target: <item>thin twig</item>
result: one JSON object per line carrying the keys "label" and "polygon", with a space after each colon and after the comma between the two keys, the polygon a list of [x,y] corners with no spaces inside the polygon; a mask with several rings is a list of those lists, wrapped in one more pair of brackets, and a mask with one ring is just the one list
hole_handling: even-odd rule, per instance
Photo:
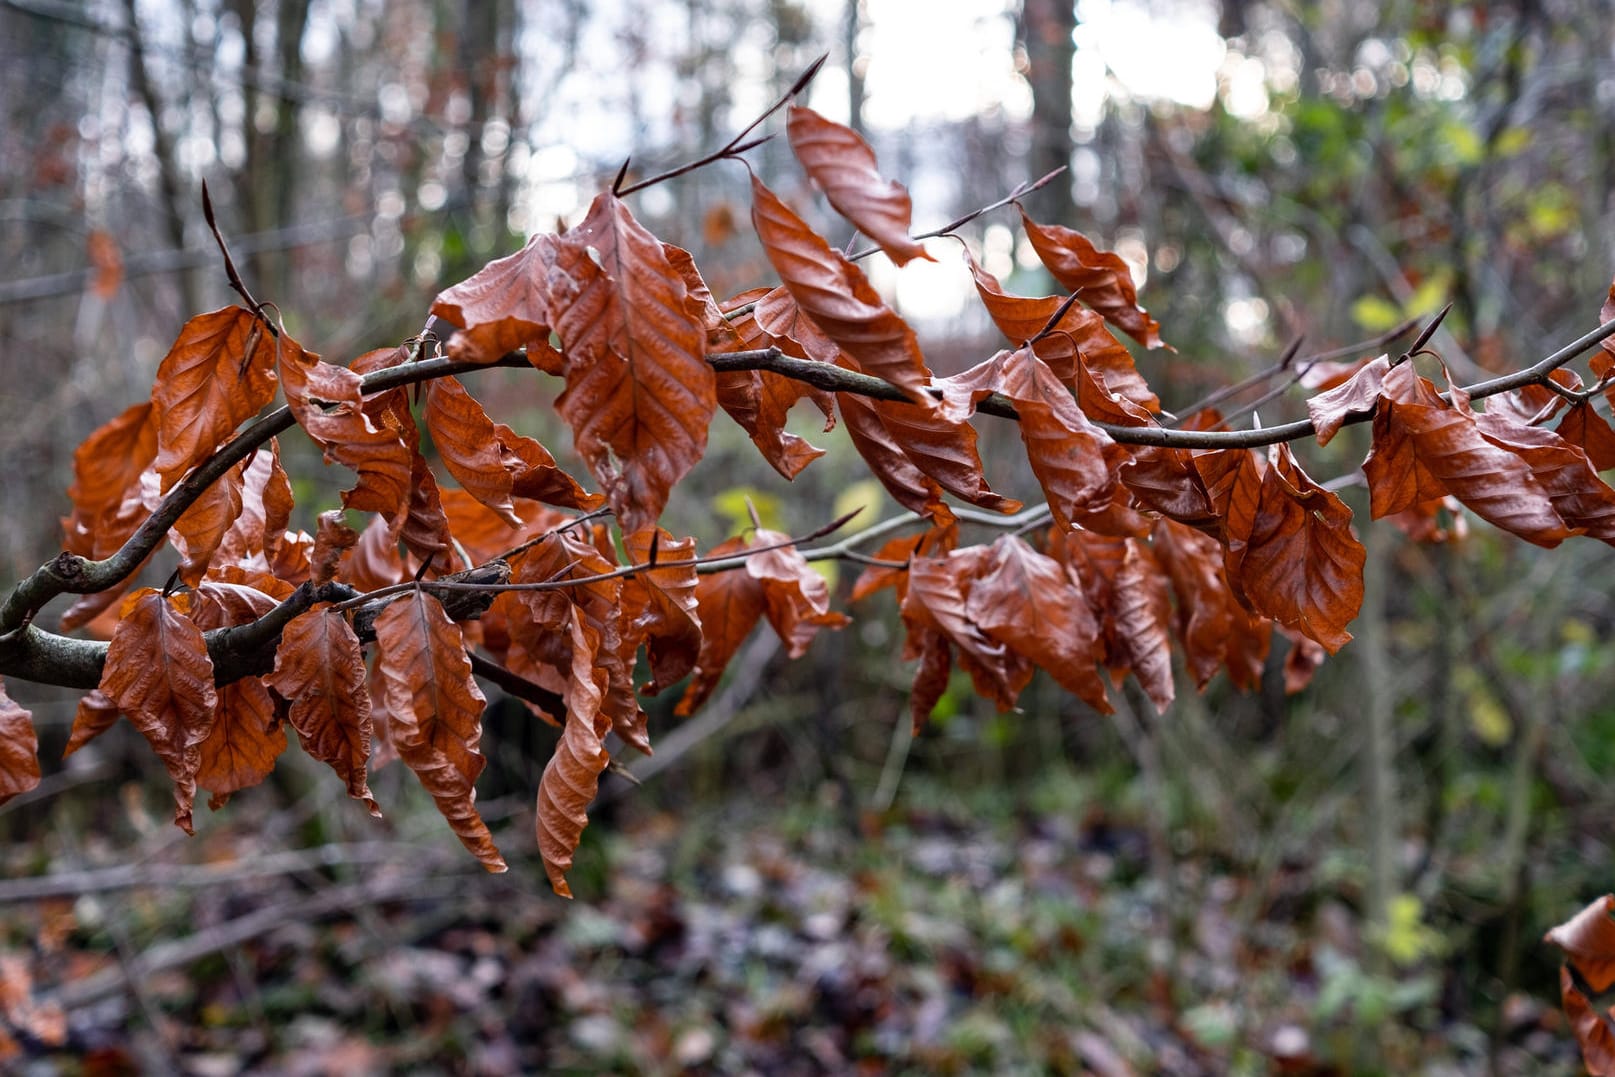
{"label": "thin twig", "polygon": [[770,136],[746,141],[748,135],[804,89],[818,72],[830,55],[826,52],[816,59],[778,100],[721,148],[696,160],[638,182],[622,186],[621,181],[626,173],[629,162],[625,161],[612,190],[616,196],[623,197],[654,185],[679,177],[720,160],[736,156],[767,141]]}

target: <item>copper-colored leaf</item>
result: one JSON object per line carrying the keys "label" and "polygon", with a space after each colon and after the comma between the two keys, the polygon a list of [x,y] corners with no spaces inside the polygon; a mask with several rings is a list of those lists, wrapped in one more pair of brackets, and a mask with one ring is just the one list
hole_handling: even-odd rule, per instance
{"label": "copper-colored leaf", "polygon": [[[1485,414],[1470,414],[1483,437],[1492,444],[1512,452],[1529,466],[1533,477],[1546,493],[1553,507],[1568,527],[1609,544],[1615,544],[1615,492],[1597,475],[1586,453],[1552,431],[1536,426],[1524,425],[1511,419],[1506,411],[1494,414],[1489,407]],[[1461,411],[1469,410],[1468,395],[1455,386],[1452,391],[1454,406]]]}
{"label": "copper-colored leaf", "polygon": [[1352,637],[1345,627],[1355,618],[1363,599],[1362,573],[1367,553],[1350,529],[1351,512],[1336,495],[1315,484],[1297,465],[1287,445],[1279,443],[1270,450],[1269,465],[1262,480],[1258,505],[1239,570],[1244,592],[1255,610],[1316,641],[1333,654]]}
{"label": "copper-colored leaf", "polygon": [[926,407],[930,402],[922,393],[930,376],[913,331],[877,294],[861,270],[832,248],[753,175],[753,223],[768,258],[803,313],[855,363],[859,371],[894,384]]}
{"label": "copper-colored leaf", "polygon": [[271,772],[278,756],[286,748],[287,740],[275,712],[275,703],[261,679],[248,677],[220,688],[216,717],[209,735],[200,746],[200,762],[196,778],[197,785],[212,792],[208,807],[217,810],[235,792],[260,784]]}
{"label": "copper-colored leaf", "polygon": [[311,555],[310,578],[314,586],[321,586],[334,579],[344,552],[357,545],[360,534],[344,522],[342,510],[330,510],[319,515],[313,551]]}
{"label": "copper-colored leaf", "polygon": [[564,875],[570,867],[583,830],[587,825],[587,808],[598,790],[599,775],[610,761],[603,742],[611,723],[601,712],[604,681],[593,662],[596,641],[589,640],[590,633],[575,617],[568,620],[572,657],[566,689],[567,714],[562,735],[540,781],[536,810],[536,839],[553,891],[561,897],[573,897]]}
{"label": "copper-colored leaf", "polygon": [[943,489],[934,479],[922,472],[904,452],[883,422],[873,403],[850,393],[838,394],[838,403],[845,426],[854,446],[874,476],[899,504],[920,515],[929,516],[937,526],[944,526],[953,519],[953,514],[942,499]]}
{"label": "copper-colored leaf", "polygon": [[193,587],[201,580],[223,540],[242,512],[245,462],[238,463],[201,493],[177,520],[168,537],[183,557],[179,572],[181,581]]}
{"label": "copper-colored leaf", "polygon": [[1039,225],[1021,209],[1023,227],[1040,260],[1062,287],[1078,295],[1081,302],[1149,348],[1162,347],[1158,324],[1137,302],[1136,292],[1127,263],[1115,253],[1098,249],[1081,233],[1059,225]]}
{"label": "copper-colored leaf", "polygon": [[1159,410],[1160,401],[1138,372],[1131,354],[1107,329],[1102,315],[1071,304],[1053,328],[1047,324],[1065,301],[1057,296],[1030,298],[1006,293],[997,278],[980,266],[966,249],[964,256],[973,276],[978,294],[997,327],[1016,346],[1023,345],[1048,329],[1049,333],[1031,345],[1040,359],[1047,363],[1059,381],[1074,386],[1077,360],[1100,377],[1109,391],[1152,412]]}
{"label": "copper-colored leaf", "polygon": [[[157,449],[157,430],[151,403],[143,402],[130,407],[92,433],[73,453],[74,481],[67,492],[73,506],[73,516],[63,522],[68,535],[68,548],[86,557],[104,556],[116,549],[144,516],[143,511],[125,527],[116,527],[117,536],[98,536],[103,520],[117,515],[127,499],[141,500],[140,479],[155,460]],[[81,529],[87,540],[75,541],[75,533]]]}
{"label": "copper-colored leaf", "polygon": [[487,762],[479,750],[484,698],[473,677],[461,630],[450,620],[437,599],[418,588],[390,603],[375,619],[376,639],[393,741],[400,758],[413,770],[461,841],[490,872],[507,868],[476,808],[474,782]]}
{"label": "copper-colored leaf", "polygon": [[278,604],[276,598],[248,584],[211,579],[201,582],[191,595],[189,614],[190,620],[204,631],[250,623],[274,610]]}
{"label": "copper-colored leaf", "polygon": [[1176,697],[1170,655],[1171,604],[1167,576],[1148,546],[1135,539],[1100,535],[1083,531],[1055,532],[1051,538],[1051,552],[1077,581],[1099,621],[1105,652],[1104,661],[1115,677],[1130,670],[1158,710],[1164,711]]}
{"label": "copper-colored leaf", "polygon": [[1327,445],[1348,417],[1373,413],[1381,395],[1382,383],[1391,369],[1388,356],[1382,355],[1360,366],[1353,374],[1336,385],[1309,398],[1306,405],[1320,445]]}
{"label": "copper-colored leaf", "polygon": [[399,554],[397,543],[383,519],[376,516],[360,534],[359,542],[342,557],[336,578],[362,592],[372,591],[406,581],[410,577]]}
{"label": "copper-colored leaf", "polygon": [[1377,518],[1450,493],[1491,524],[1541,546],[1552,548],[1572,534],[1549,495],[1533,474],[1532,466],[1515,453],[1494,443],[1482,434],[1472,413],[1443,401],[1432,385],[1405,363],[1391,369],[1382,381],[1382,399],[1375,412],[1373,448],[1363,467],[1370,486],[1372,514]]}
{"label": "copper-colored leaf", "polygon": [[1198,688],[1203,689],[1221,666],[1226,665],[1234,685],[1244,691],[1259,685],[1271,635],[1271,621],[1251,614],[1241,605],[1227,579],[1221,543],[1207,534],[1168,518],[1158,522],[1152,536],[1152,549],[1168,575],[1177,596],[1175,628],[1189,670]]}
{"label": "copper-colored leaf", "polygon": [[65,759],[113,726],[121,714],[119,708],[99,690],[93,690],[79,699],[68,741],[62,752]]}
{"label": "copper-colored leaf", "polygon": [[1005,535],[994,542],[983,572],[974,580],[965,607],[970,618],[990,638],[1000,642],[1049,673],[1063,687],[1103,714],[1113,710],[1097,668],[1099,657],[1099,627],[1083,595],[1057,561],[1039,553],[1018,537]]}
{"label": "copper-colored leaf", "polygon": [[309,755],[329,765],[345,783],[350,796],[364,802],[374,817],[381,814],[367,785],[366,769],[373,734],[372,705],[361,644],[344,616],[321,603],[288,622],[277,648],[274,671],[264,680],[290,703],[288,719]]}
{"label": "copper-colored leaf", "polygon": [[916,558],[910,562],[908,588],[901,605],[902,618],[910,635],[910,652],[917,637],[924,647],[924,631],[941,632],[959,651],[960,667],[970,674],[977,693],[995,703],[1001,712],[1010,710],[1033,673],[1032,663],[988,635],[972,616],[967,601],[976,576],[985,565],[987,553],[986,547],[970,547],[936,558]]}
{"label": "copper-colored leaf", "polygon": [[1055,520],[1065,529],[1090,513],[1102,509],[1111,499],[1117,485],[1116,470],[1130,457],[1086,417],[1069,391],[1030,348],[1022,347],[1000,353],[946,383],[968,389],[975,399],[995,390],[1012,400],[1020,417],[1019,430],[1035,476],[1047,497]]}
{"label": "copper-colored leaf", "polygon": [[464,330],[450,340],[449,353],[459,359],[487,364],[520,347],[537,345],[536,351],[543,351],[548,345],[550,318],[549,300],[557,237],[543,233],[534,235],[520,252],[489,263],[466,280],[439,293],[432,306],[431,313]]}
{"label": "copper-colored leaf", "polygon": [[714,375],[705,358],[701,310],[657,239],[635,220],[621,201],[607,191],[597,197],[584,221],[559,240],[556,262],[574,281],[564,305],[556,298],[554,324],[568,358],[567,387],[556,406],[573,431],[575,446],[603,488],[621,525],[630,532],[655,524],[672,487],[704,454],[710,420],[716,408]]}
{"label": "copper-colored leaf", "polygon": [[428,382],[425,389],[425,421],[434,445],[448,470],[465,489],[512,525],[519,526],[522,520],[515,512],[511,500],[514,474],[523,467],[519,458],[499,441],[494,425],[482,407],[454,377],[444,377]]}
{"label": "copper-colored leaf", "polygon": [[568,521],[567,516],[538,504],[517,499],[515,503],[519,514],[525,521],[521,527],[514,527],[464,489],[449,489],[441,492],[443,509],[456,547],[464,550],[474,564],[482,564],[507,551],[541,536]]}
{"label": "copper-colored leaf", "polygon": [[[761,581],[747,572],[729,571],[700,576],[696,589],[697,608],[702,631],[702,638],[697,668],[674,712],[680,716],[692,714],[715,690],[728,663],[763,615],[766,605]],[[715,558],[743,554],[747,544],[741,538],[733,538],[710,550],[710,556]]]}
{"label": "copper-colored leaf", "polygon": [[1590,1077],[1610,1077],[1615,1074],[1615,1028],[1608,1017],[1598,1011],[1576,985],[1568,967],[1560,967],[1562,1006],[1582,1053],[1585,1066]]}
{"label": "copper-colored leaf", "polygon": [[[1591,358],[1590,365],[1595,377],[1604,378],[1615,368],[1615,338],[1606,337],[1600,344],[1600,350]],[[1615,320],[1615,282],[1612,282],[1606,300],[1600,310],[1599,321],[1602,326]]]}
{"label": "copper-colored leaf", "polygon": [[31,713],[9,698],[2,683],[0,683],[0,805],[37,786],[41,777],[38,755],[38,743]]}
{"label": "copper-colored leaf", "polygon": [[843,628],[849,621],[845,615],[829,610],[829,590],[825,578],[816,573],[795,546],[785,545],[790,538],[782,533],[759,528],[748,545],[753,547],[776,546],[753,554],[747,558],[745,572],[762,584],[766,616],[791,658],[801,657],[821,628]]}
{"label": "copper-colored leaf", "polygon": [[1615,984],[1615,903],[1615,895],[1606,895],[1595,900],[1570,919],[1550,929],[1544,936],[1544,941],[1559,946],[1594,991],[1603,992]]}
{"label": "copper-colored leaf", "polygon": [[1265,469],[1259,457],[1249,449],[1228,449],[1201,453],[1193,456],[1193,464],[1200,477],[1212,507],[1220,523],[1220,536],[1224,545],[1227,577],[1240,601],[1244,602],[1241,566],[1257,514]]}
{"label": "copper-colored leaf", "polygon": [[397,431],[374,424],[366,414],[358,372],[328,364],[283,333],[277,342],[281,380],[290,409],[304,431],[321,448],[328,463],[338,463],[358,473],[358,485],[342,494],[345,508],[381,513],[399,527],[411,487],[409,450]]}
{"label": "copper-colored leaf", "polygon": [[[503,423],[494,423],[494,435],[500,444],[514,456],[518,463],[511,480],[511,492],[514,497],[531,499],[550,505],[593,511],[605,503],[603,495],[589,493],[569,474],[559,467],[552,454],[537,440],[518,434]],[[518,512],[524,519],[532,515],[531,510],[523,509]]]}
{"label": "copper-colored leaf", "polygon": [[1599,471],[1615,468],[1615,431],[1607,420],[1595,410],[1590,402],[1584,401],[1571,407],[1557,427],[1557,433],[1567,441],[1579,447],[1586,453],[1594,468]]}
{"label": "copper-colored leaf", "polygon": [[275,392],[274,344],[261,318],[239,307],[230,307],[190,318],[157,370],[152,398],[158,430],[156,464],[164,493],[185,473],[208,457],[271,399]]}
{"label": "copper-colored leaf", "polygon": [[880,177],[875,156],[867,142],[852,129],[830,120],[808,108],[793,105],[788,110],[787,133],[794,154],[837,211],[877,244],[900,266],[914,258],[931,259],[922,246],[909,237],[912,208],[911,198],[901,184]]}
{"label": "copper-colored leaf", "polygon": [[1284,690],[1287,695],[1297,694],[1307,687],[1327,657],[1327,651],[1322,645],[1303,635],[1284,628],[1284,634],[1289,638],[1291,646],[1286,655],[1283,668]]}
{"label": "copper-colored leaf", "polygon": [[201,631],[187,616],[191,595],[181,594],[165,598],[161,592],[147,587],[126,598],[121,619],[111,638],[99,688],[129,718],[162,760],[175,784],[176,825],[192,833],[192,809],[201,757],[200,747],[212,730],[217,702],[212,663]]}
{"label": "copper-colored leaf", "polygon": [[241,565],[252,564],[263,567],[271,553],[283,540],[293,506],[293,496],[289,478],[280,463],[278,440],[271,437],[267,448],[261,448],[248,459],[242,475],[240,512],[220,542],[217,553],[220,561]]}
{"label": "copper-colored leaf", "polygon": [[[654,542],[657,566],[625,578],[622,583],[619,651],[628,661],[642,643],[646,646],[653,680],[641,689],[648,694],[656,694],[691,672],[697,663],[702,642],[697,593],[698,577],[694,564],[677,565],[696,557],[695,538],[677,539],[661,529],[637,532],[624,537],[624,546],[631,561],[638,564],[648,564]],[[644,751],[648,742],[634,745]]]}

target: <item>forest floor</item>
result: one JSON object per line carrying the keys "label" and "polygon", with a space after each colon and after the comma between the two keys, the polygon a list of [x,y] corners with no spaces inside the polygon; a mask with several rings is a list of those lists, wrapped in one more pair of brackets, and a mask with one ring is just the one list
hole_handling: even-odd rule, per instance
{"label": "forest floor", "polygon": [[577,901],[554,898],[531,848],[531,810],[512,800],[486,803],[513,866],[508,875],[485,876],[426,807],[374,825],[357,805],[287,802],[263,825],[274,790],[250,791],[219,814],[199,812],[200,834],[189,842],[165,823],[166,794],[132,782],[121,789],[115,821],[89,828],[67,808],[53,810],[51,840],[8,849],[0,891],[0,1068],[25,1073],[472,1073],[1092,1073],[1096,1074],[1579,1073],[1579,1055],[1557,1006],[1550,953],[1517,993],[1483,1004],[1502,1019],[1478,1021],[1484,993],[1428,947],[1409,946],[1400,965],[1364,939],[1351,874],[1327,858],[1240,869],[1179,843],[1153,839],[1137,805],[1058,765],[1014,791],[958,793],[916,776],[890,811],[848,818],[827,784],[818,796],[744,797],[670,814],[630,795],[590,827],[571,879]]}

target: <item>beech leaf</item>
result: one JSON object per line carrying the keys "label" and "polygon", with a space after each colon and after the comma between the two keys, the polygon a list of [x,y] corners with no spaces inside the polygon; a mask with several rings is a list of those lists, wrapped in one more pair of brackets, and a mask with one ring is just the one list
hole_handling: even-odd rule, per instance
{"label": "beech leaf", "polygon": [[1137,302],[1136,292],[1127,262],[1113,252],[1100,250],[1081,233],[1059,225],[1039,225],[1021,209],[1023,226],[1039,259],[1061,286],[1079,297],[1081,302],[1149,348],[1162,347],[1158,324]]}
{"label": "beech leaf", "polygon": [[380,811],[367,784],[366,767],[373,735],[372,704],[367,688],[367,673],[360,643],[345,616],[320,603],[289,621],[277,648],[274,670],[264,681],[291,704],[287,717],[309,755],[331,767],[346,784],[349,796],[364,802],[372,815],[380,818]]}
{"label": "beech leaf", "polygon": [[192,812],[202,745],[212,731],[218,699],[213,680],[213,666],[201,631],[188,617],[192,595],[185,593],[167,597],[148,587],[129,596],[124,602],[122,617],[111,637],[99,689],[137,727],[163,762],[175,785],[175,824],[192,834]]}
{"label": "beech leaf", "polygon": [[189,470],[209,457],[247,420],[253,417],[275,395],[274,342],[259,316],[233,306],[189,319],[157,370],[152,398],[157,426],[156,468],[161,478],[161,491],[166,492]]}
{"label": "beech leaf", "polygon": [[449,619],[439,600],[419,588],[391,602],[374,620],[379,665],[395,749],[421,782],[461,842],[491,872],[505,871],[507,867],[475,805],[474,783],[487,762],[479,750],[484,697],[476,685],[460,628]]}
{"label": "beech leaf", "polygon": [[31,713],[9,698],[3,683],[0,683],[0,805],[37,786],[41,778],[38,756],[38,741]]}
{"label": "beech leaf", "polygon": [[921,245],[909,237],[913,204],[902,184],[880,177],[874,152],[860,135],[850,128],[830,120],[809,108],[792,105],[787,113],[787,134],[793,153],[836,210],[863,233],[872,238],[899,267],[914,258],[932,260]]}
{"label": "beech leaf", "polygon": [[700,303],[691,298],[681,273],[672,265],[661,243],[635,220],[621,200],[606,191],[596,198],[583,222],[559,239],[556,264],[572,279],[566,300],[554,297],[554,326],[568,359],[567,386],[556,406],[573,431],[575,447],[602,486],[623,529],[633,531],[655,524],[672,487],[703,455],[716,402],[715,377],[706,360]]}

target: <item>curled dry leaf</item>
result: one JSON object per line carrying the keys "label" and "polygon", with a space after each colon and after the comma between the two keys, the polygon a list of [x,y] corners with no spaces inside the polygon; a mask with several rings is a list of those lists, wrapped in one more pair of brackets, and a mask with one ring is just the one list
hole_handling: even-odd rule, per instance
{"label": "curled dry leaf", "polygon": [[12,700],[0,682],[0,805],[37,786],[41,777],[38,755],[37,735],[33,723],[31,713]]}
{"label": "curled dry leaf", "polygon": [[157,428],[156,467],[165,493],[183,474],[212,455],[242,423],[253,417],[273,397],[276,385],[274,342],[262,319],[250,312],[234,306],[190,318],[156,372],[152,400]]}
{"label": "curled dry leaf", "polygon": [[939,483],[920,469],[908,456],[882,420],[881,414],[872,402],[849,393],[841,393],[837,398],[843,422],[854,446],[874,476],[897,502],[917,514],[930,517],[936,526],[945,526],[955,518],[943,500],[943,489]]}
{"label": "curled dry leaf", "polygon": [[1238,571],[1243,591],[1253,609],[1314,640],[1333,653],[1352,638],[1346,627],[1359,611],[1363,598],[1362,574],[1367,552],[1350,529],[1351,512],[1336,495],[1315,484],[1297,465],[1287,445],[1279,443],[1270,450],[1269,465],[1261,481],[1258,505]]}
{"label": "curled dry leaf", "polygon": [[310,582],[317,587],[329,582],[335,578],[343,554],[359,542],[359,533],[345,523],[342,510],[330,510],[319,515],[313,550],[310,560]]}
{"label": "curled dry leaf", "polygon": [[1060,382],[1075,387],[1078,361],[1090,371],[1099,375],[1110,392],[1151,412],[1159,410],[1160,400],[1138,372],[1131,354],[1107,329],[1102,315],[1072,304],[1053,327],[1048,324],[1065,300],[1057,296],[1034,298],[1018,296],[1005,292],[997,278],[980,266],[966,248],[964,256],[973,277],[978,294],[997,328],[1016,346],[1030,344],[1037,356],[1047,364]]}
{"label": "curled dry leaf", "polygon": [[1373,517],[1378,518],[1450,493],[1483,519],[1532,543],[1552,549],[1573,533],[1557,510],[1553,500],[1521,456],[1485,437],[1471,411],[1445,402],[1429,381],[1417,375],[1407,362],[1391,369],[1381,383],[1381,400],[1374,413],[1373,448],[1363,467],[1369,483]]}
{"label": "curled dry leaf", "polygon": [[115,724],[121,713],[118,706],[97,689],[86,694],[79,700],[68,741],[63,751],[64,760]]}
{"label": "curled dry leaf", "polygon": [[1077,582],[1099,622],[1103,647],[1102,660],[1116,679],[1130,670],[1157,709],[1164,712],[1176,696],[1170,657],[1171,603],[1167,576],[1150,548],[1136,539],[1101,535],[1081,530],[1051,534],[1050,552]]}
{"label": "curled dry leaf", "polygon": [[410,452],[398,431],[371,421],[361,394],[361,372],[324,363],[317,354],[307,351],[287,334],[282,333],[278,341],[278,367],[288,404],[299,425],[322,450],[327,463],[338,463],[357,473],[358,483],[342,495],[344,508],[381,513],[393,523],[395,533],[401,524],[411,491]]}
{"label": "curled dry leaf", "polygon": [[514,476],[523,466],[521,460],[500,442],[492,420],[456,378],[446,377],[429,381],[425,387],[425,422],[433,444],[449,472],[462,487],[513,526],[521,526],[521,518],[516,514],[511,500]]}
{"label": "curled dry leaf", "polygon": [[900,266],[915,258],[932,260],[921,245],[909,237],[913,204],[902,184],[880,177],[874,152],[863,138],[850,128],[830,120],[808,108],[792,105],[787,112],[787,135],[794,154],[836,210],[863,233],[871,238]]}
{"label": "curled dry leaf", "polygon": [[263,568],[271,555],[284,540],[293,507],[293,496],[289,477],[280,463],[278,439],[271,438],[267,446],[258,450],[245,462],[241,490],[242,509],[219,544],[215,565],[225,563],[243,567]]}
{"label": "curled dry leaf", "polygon": [[[702,631],[701,645],[694,674],[675,710],[678,716],[688,716],[703,703],[717,687],[725,668],[763,615],[765,600],[760,582],[748,573],[729,570],[699,577],[696,590],[697,605]],[[737,536],[711,549],[709,557],[739,556],[747,547],[747,543]]]}
{"label": "curled dry leaf", "polygon": [[924,391],[930,376],[913,331],[877,294],[861,270],[834,249],[753,175],[753,222],[768,258],[801,311],[852,360],[858,371],[895,384],[922,406],[931,406]]}
{"label": "curled dry leaf", "polygon": [[170,531],[169,538],[181,555],[180,579],[189,586],[196,586],[208,568],[225,537],[243,511],[244,461],[237,464],[203,491],[182,514]]}
{"label": "curled dry leaf", "polygon": [[[926,651],[936,644],[926,633],[940,633],[950,645],[958,648],[959,666],[969,674],[978,694],[993,701],[1000,711],[1008,711],[1033,674],[1032,663],[989,636],[974,620],[967,603],[974,580],[986,566],[987,548],[978,546],[958,550],[936,558],[916,558],[910,562],[908,585],[900,609],[909,638],[904,657],[922,657],[921,676],[935,676],[923,660]],[[915,711],[917,722],[926,717]]]}
{"label": "curled dry leaf", "polygon": [[275,703],[264,683],[257,677],[248,677],[220,688],[215,721],[209,735],[200,746],[200,761],[195,781],[199,786],[210,791],[209,808],[217,811],[234,792],[260,784],[273,769],[276,759],[287,746],[287,740],[276,713]]}
{"label": "curled dry leaf", "polygon": [[645,530],[624,537],[624,546],[630,560],[638,564],[648,564],[654,543],[657,566],[622,580],[619,651],[628,666],[640,645],[645,644],[653,679],[641,689],[648,694],[656,694],[688,674],[697,664],[702,638],[697,592],[699,578],[694,564],[676,564],[697,557],[695,538],[676,539],[665,530]]}
{"label": "curled dry leaf", "polygon": [[1568,967],[1560,967],[1562,1006],[1581,1050],[1588,1074],[1592,1077],[1612,1077],[1615,1073],[1615,1029],[1608,1016],[1598,1011],[1576,985]]}
{"label": "curled dry leaf", "polygon": [[599,776],[610,761],[603,741],[612,724],[601,711],[604,689],[604,674],[592,662],[599,640],[575,616],[567,619],[572,658],[564,691],[567,713],[562,734],[540,780],[536,809],[536,834],[538,847],[554,892],[561,897],[573,897],[565,876],[587,823],[587,808],[598,791]]}
{"label": "curled dry leaf", "polygon": [[1081,233],[1059,225],[1039,225],[1021,209],[1023,226],[1040,260],[1062,287],[1078,295],[1081,302],[1149,348],[1162,347],[1158,324],[1138,303],[1130,269],[1125,261],[1113,252],[1100,250]]}
{"label": "curled dry leaf", "polygon": [[192,596],[188,593],[168,596],[148,587],[129,596],[124,602],[122,617],[111,637],[99,690],[130,719],[164,763],[175,785],[175,824],[192,833],[192,811],[202,744],[212,731],[217,703],[212,664],[201,630],[188,617]]}
{"label": "curled dry leaf", "polygon": [[1615,985],[1615,904],[1615,895],[1606,895],[1593,901],[1569,920],[1554,927],[1545,934],[1544,940],[1561,948],[1580,974],[1595,991],[1602,992]]}
{"label": "curled dry leaf", "polygon": [[479,750],[484,697],[474,681],[460,628],[451,621],[436,598],[417,588],[390,603],[376,618],[374,625],[393,743],[401,759],[415,773],[463,845],[490,871],[504,871],[507,867],[475,805],[474,783],[487,762]]}
{"label": "curled dry leaf", "polygon": [[[68,491],[73,513],[63,521],[69,550],[86,557],[101,557],[114,551],[131,534],[145,514],[140,509],[145,499],[141,485],[142,475],[151,468],[157,454],[157,430],[152,403],[144,401],[129,408],[90,434],[73,453],[74,481]],[[133,501],[135,513],[122,513],[126,501]],[[109,522],[112,526],[113,535],[99,534]],[[117,522],[120,516],[131,516],[127,523]],[[157,492],[153,473],[152,494]]]}
{"label": "curled dry leaf", "polygon": [[1557,432],[1560,436],[1586,453],[1593,467],[1599,471],[1615,468],[1615,432],[1607,419],[1597,412],[1589,401],[1584,401],[1571,407],[1560,422]]}
{"label": "curled dry leaf", "polygon": [[455,334],[447,347],[451,357],[474,362],[491,363],[517,348],[528,347],[530,359],[548,352],[550,316],[548,297],[552,286],[551,276],[556,256],[557,236],[536,233],[519,252],[487,264],[469,278],[441,292],[432,305],[431,313],[464,331]]}
{"label": "curled dry leaf", "polygon": [[345,616],[320,603],[289,622],[279,642],[273,671],[264,681],[291,704],[287,717],[308,754],[331,767],[344,782],[351,797],[363,801],[373,816],[382,815],[367,785],[366,764],[370,755],[373,732],[371,698],[367,689],[367,673],[360,643]]}
{"label": "curled dry leaf", "polygon": [[564,298],[552,295],[553,324],[568,360],[567,387],[555,405],[572,429],[577,450],[603,488],[621,525],[630,532],[656,523],[672,487],[703,456],[716,400],[715,377],[706,360],[701,304],[690,296],[684,280],[660,244],[612,193],[606,191],[596,198],[584,220],[559,240],[556,265],[571,281]]}
{"label": "curled dry leaf", "polygon": [[1198,688],[1204,689],[1219,668],[1225,665],[1235,686],[1246,691],[1259,685],[1271,638],[1271,620],[1250,613],[1237,598],[1227,578],[1221,543],[1203,532],[1168,518],[1158,521],[1152,536],[1152,550],[1167,573],[1178,599],[1173,623],[1189,670]]}
{"label": "curled dry leaf", "polygon": [[1103,714],[1112,710],[1103,681],[1097,673],[1099,657],[1099,627],[1083,595],[1058,562],[1038,552],[1017,536],[1005,535],[994,542],[982,571],[972,582],[966,605],[967,613],[989,638],[996,640],[1050,674],[1057,683]]}

